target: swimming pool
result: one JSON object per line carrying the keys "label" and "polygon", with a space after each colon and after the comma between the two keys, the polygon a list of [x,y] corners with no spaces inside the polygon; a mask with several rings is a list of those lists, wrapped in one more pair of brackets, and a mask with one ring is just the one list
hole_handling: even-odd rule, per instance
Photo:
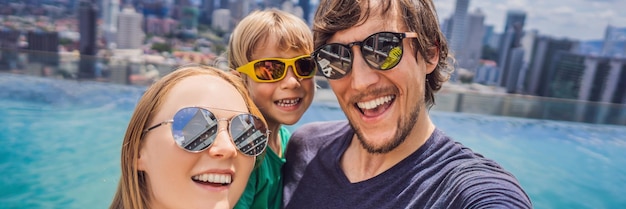
{"label": "swimming pool", "polygon": [[[0,166],[3,175],[0,179],[0,208],[107,208],[115,191],[119,175],[119,151],[124,132],[135,104],[145,88],[104,83],[58,80],[16,75],[0,74],[0,139],[4,143],[0,148]],[[444,112],[432,112],[431,116],[436,125],[457,140],[488,157],[496,160],[504,167],[516,175],[537,208],[626,208],[626,146],[626,126],[597,125]],[[312,121],[343,119],[343,114],[336,104],[317,101],[298,124],[288,127],[293,130],[301,124]]]}

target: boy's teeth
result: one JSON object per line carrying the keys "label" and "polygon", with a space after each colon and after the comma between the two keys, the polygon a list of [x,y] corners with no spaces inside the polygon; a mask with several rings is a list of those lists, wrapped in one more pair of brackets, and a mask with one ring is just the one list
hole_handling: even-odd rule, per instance
{"label": "boy's teeth", "polygon": [[393,98],[393,96],[389,95],[391,96],[386,96],[382,97],[372,100],[365,102],[361,102],[357,103],[357,106],[362,109],[368,110],[369,109],[373,109],[383,104],[392,100]]}
{"label": "boy's teeth", "polygon": [[298,98],[294,99],[287,99],[279,100],[277,101],[277,105],[282,106],[293,106],[299,103],[300,99],[301,98]]}
{"label": "boy's teeth", "polygon": [[207,182],[211,183],[226,184],[230,184],[232,180],[232,176],[228,174],[201,174],[192,177],[193,180]]}

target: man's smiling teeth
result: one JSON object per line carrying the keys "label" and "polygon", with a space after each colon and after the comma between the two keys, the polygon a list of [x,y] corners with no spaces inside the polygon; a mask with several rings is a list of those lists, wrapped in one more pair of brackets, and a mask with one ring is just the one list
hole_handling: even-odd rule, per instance
{"label": "man's smiling teeth", "polygon": [[390,95],[389,95],[365,102],[358,102],[357,105],[360,108],[366,110],[373,109],[379,106],[392,100],[394,96]]}
{"label": "man's smiling teeth", "polygon": [[232,180],[232,176],[228,174],[202,174],[191,177],[193,180],[211,183],[226,184],[230,184]]}
{"label": "man's smiling teeth", "polygon": [[285,106],[285,107],[289,106],[293,106],[298,104],[300,100],[300,98],[295,98],[297,99],[285,99],[279,100],[275,102],[278,106]]}

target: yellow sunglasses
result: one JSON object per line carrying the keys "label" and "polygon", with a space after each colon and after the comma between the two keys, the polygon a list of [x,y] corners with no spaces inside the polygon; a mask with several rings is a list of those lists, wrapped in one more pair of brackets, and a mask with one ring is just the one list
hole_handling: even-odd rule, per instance
{"label": "yellow sunglasses", "polygon": [[302,79],[311,78],[315,75],[317,67],[310,55],[303,55],[297,57],[288,59],[280,58],[266,58],[252,61],[244,65],[237,68],[236,70],[247,75],[255,81],[258,82],[276,82],[282,80],[286,76],[288,67],[292,66],[294,72],[297,77]]}

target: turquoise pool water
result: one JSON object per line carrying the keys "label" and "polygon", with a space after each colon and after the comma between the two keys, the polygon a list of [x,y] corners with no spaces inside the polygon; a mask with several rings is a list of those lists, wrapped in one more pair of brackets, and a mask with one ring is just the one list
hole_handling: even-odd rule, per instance
{"label": "turquoise pool water", "polygon": [[[107,208],[117,185],[119,174],[119,150],[124,132],[133,109],[144,88],[101,83],[54,80],[16,75],[0,74],[0,140],[4,143],[0,148],[0,168],[2,172],[0,179],[0,208]],[[490,158],[494,159],[517,176],[533,201],[535,208],[626,208],[626,146],[626,127],[536,120],[441,112],[432,112],[431,116],[437,126],[459,141]],[[344,119],[342,112],[335,103],[315,102],[299,123],[288,128],[294,130],[301,124],[312,121]]]}

